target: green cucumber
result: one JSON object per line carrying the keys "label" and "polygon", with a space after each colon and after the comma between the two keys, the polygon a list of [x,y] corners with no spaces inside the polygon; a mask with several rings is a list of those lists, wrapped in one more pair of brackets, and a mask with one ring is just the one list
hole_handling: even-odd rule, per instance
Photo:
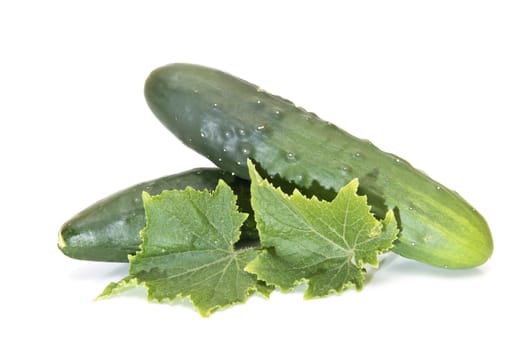
{"label": "green cucumber", "polygon": [[[139,234],[140,230],[145,226],[145,216],[142,199],[142,192],[145,191],[152,195],[156,195],[164,190],[175,189],[184,189],[189,186],[199,190],[213,190],[221,178],[235,191],[239,208],[243,212],[252,213],[250,202],[249,182],[241,179],[216,168],[200,168],[141,183],[115,193],[99,201],[80,212],[64,224],[59,232],[58,247],[66,255],[72,258],[83,260],[115,262],[128,262],[128,254],[134,254],[139,248],[141,241]],[[258,238],[253,216],[249,216],[242,228],[242,240],[247,241]]]}
{"label": "green cucumber", "polygon": [[489,227],[483,217],[460,196],[413,167],[406,161],[392,154],[383,152],[368,141],[357,138],[332,124],[280,97],[267,93],[255,85],[218,70],[190,64],[172,64],[154,70],[146,80],[145,95],[149,106],[158,119],[187,145],[204,155],[221,168],[248,179],[246,161],[249,157],[270,176],[279,176],[301,188],[310,189],[314,186],[324,192],[337,191],[355,177],[360,179],[360,192],[367,195],[376,216],[383,216],[387,207],[395,210],[402,231],[393,251],[403,256],[432,265],[449,268],[471,268],[482,264],[492,255],[493,243]]}

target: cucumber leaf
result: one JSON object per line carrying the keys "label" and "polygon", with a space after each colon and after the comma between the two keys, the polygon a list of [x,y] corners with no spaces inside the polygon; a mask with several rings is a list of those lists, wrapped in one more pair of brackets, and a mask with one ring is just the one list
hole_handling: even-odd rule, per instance
{"label": "cucumber leaf", "polygon": [[249,295],[258,291],[267,297],[272,289],[256,279],[255,275],[244,271],[246,264],[258,255],[259,251],[252,248],[235,249],[234,245],[239,239],[241,226],[248,215],[238,212],[234,193],[225,182],[220,181],[214,192],[198,191],[189,187],[184,190],[165,191],[153,197],[144,192],[143,197],[146,219],[146,226],[141,233],[142,243],[140,251],[134,256],[130,256],[129,275],[117,283],[112,283],[101,293],[100,298],[110,296],[138,285],[147,287],[149,300],[163,302],[188,297],[201,314],[206,317],[219,308],[246,301]]}
{"label": "cucumber leaf", "polygon": [[341,189],[333,201],[329,202],[320,200],[315,197],[308,198],[296,190],[290,195],[274,187],[258,174],[253,164],[249,162],[252,202],[253,207],[262,245],[266,249],[246,266],[246,270],[257,275],[259,279],[287,291],[304,281],[309,282],[304,298],[310,298],[324,296],[334,292],[340,293],[352,285],[358,290],[362,289],[365,278],[365,264],[378,267],[378,254],[391,249],[398,233],[397,225],[392,211],[389,211],[383,221],[377,220],[371,213],[365,196],[357,196],[358,180],[354,180]]}

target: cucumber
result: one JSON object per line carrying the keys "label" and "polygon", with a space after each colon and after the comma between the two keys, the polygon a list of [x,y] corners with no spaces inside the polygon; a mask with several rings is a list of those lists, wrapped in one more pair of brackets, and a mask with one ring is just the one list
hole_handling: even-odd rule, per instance
{"label": "cucumber", "polygon": [[471,268],[482,264],[492,255],[493,243],[489,227],[483,217],[458,194],[435,181],[400,157],[382,151],[368,141],[353,136],[332,124],[280,97],[269,94],[255,85],[218,70],[192,64],[171,64],[154,70],[146,80],[145,95],[148,105],[159,120],[184,143],[208,158],[221,168],[243,178],[248,179],[246,160],[250,157],[269,177],[279,177],[313,193],[334,193],[354,178],[360,178],[360,193],[367,195],[373,211],[379,217],[383,217],[387,208],[394,208],[401,233],[393,251],[402,256],[432,265],[448,268]]}
{"label": "cucumber", "polygon": [[[252,210],[250,205],[249,182],[216,168],[199,168],[141,183],[115,193],[99,201],[80,212],[64,224],[60,229],[58,241],[58,247],[64,254],[72,258],[83,260],[114,262],[128,262],[128,254],[134,254],[139,248],[141,241],[139,234],[140,230],[145,226],[145,216],[142,199],[142,192],[145,191],[152,195],[156,195],[164,190],[173,189],[183,189],[189,186],[199,190],[214,190],[220,178],[224,180],[233,190],[237,196],[237,202],[240,211],[252,214]],[[244,242],[259,238],[256,230],[253,215],[250,215],[243,225],[241,238]]]}

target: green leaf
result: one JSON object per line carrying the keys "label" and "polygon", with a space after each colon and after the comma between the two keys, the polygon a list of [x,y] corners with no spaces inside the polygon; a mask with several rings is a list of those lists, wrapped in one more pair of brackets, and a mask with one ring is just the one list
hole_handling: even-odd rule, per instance
{"label": "green leaf", "polygon": [[258,174],[253,164],[249,162],[249,169],[252,182],[251,186],[252,204],[262,245],[267,249],[246,266],[246,271],[257,274],[258,278],[285,291],[290,290],[303,281],[308,281],[308,287],[305,293],[306,298],[324,296],[334,292],[339,293],[353,285],[359,290],[363,287],[365,272],[364,265],[368,264],[378,268],[378,254],[390,249],[398,233],[397,225],[392,211],[389,211],[383,221],[378,221],[371,213],[365,197],[357,195],[358,180],[354,180],[340,190],[335,199],[330,202],[322,201],[314,197],[309,199],[296,190],[289,196],[280,190],[275,188]]}
{"label": "green leaf", "polygon": [[256,276],[244,271],[246,264],[258,256],[258,250],[251,248],[235,250],[234,245],[239,239],[241,226],[248,215],[237,211],[235,195],[225,182],[220,181],[215,192],[197,191],[189,187],[185,190],[164,191],[160,195],[151,197],[145,192],[143,196],[146,218],[146,226],[141,233],[142,241],[141,250],[134,256],[130,257],[129,276],[118,283],[110,284],[100,297],[110,296],[135,285],[144,285],[148,290],[148,299],[154,301],[172,301],[178,298],[188,297],[203,316],[208,316],[219,308],[246,301],[249,295],[258,290],[266,297],[270,292],[270,288],[256,280]]}

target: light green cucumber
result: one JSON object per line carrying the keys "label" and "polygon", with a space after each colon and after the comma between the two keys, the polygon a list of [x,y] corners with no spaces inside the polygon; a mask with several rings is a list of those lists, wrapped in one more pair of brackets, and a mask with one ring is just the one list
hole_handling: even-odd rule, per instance
{"label": "light green cucumber", "polygon": [[401,230],[400,236],[393,250],[402,256],[432,265],[449,268],[471,268],[482,264],[492,255],[493,243],[489,227],[483,217],[458,194],[432,179],[401,158],[382,151],[368,141],[360,139],[284,99],[266,92],[257,86],[218,70],[190,64],[171,64],[157,69],[150,74],[145,84],[145,96],[152,111],[164,125],[187,145],[204,155],[221,168],[248,179],[246,161],[249,157],[269,176],[282,178],[301,188],[325,198],[334,193],[354,178],[360,178],[360,193],[366,194],[375,214],[381,217],[389,207],[395,210]]}

